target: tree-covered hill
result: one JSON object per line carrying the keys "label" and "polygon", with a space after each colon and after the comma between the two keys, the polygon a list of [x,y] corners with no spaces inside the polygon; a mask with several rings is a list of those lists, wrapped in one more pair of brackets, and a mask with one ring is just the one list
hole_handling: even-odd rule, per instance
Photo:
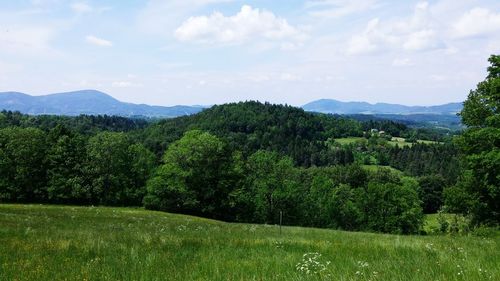
{"label": "tree-covered hill", "polygon": [[421,139],[439,141],[443,141],[449,138],[449,131],[420,128],[412,128],[397,122],[376,118],[363,121],[358,121],[345,116],[307,112],[302,109],[290,106],[249,101],[215,106],[194,115],[162,120],[148,127],[137,136],[150,149],[161,155],[170,143],[180,138],[186,131],[195,129],[207,131],[227,141],[232,149],[236,149],[248,155],[260,149],[275,151],[291,157],[298,166],[321,166],[337,164],[347,164],[353,162],[352,149],[345,149],[341,147],[330,149],[328,144],[330,140],[346,137],[370,137],[367,133],[374,129],[385,132],[386,136],[403,137],[414,140]]}
{"label": "tree-covered hill", "polygon": [[333,161],[346,162],[338,159],[339,155],[333,155],[327,152],[325,142],[330,138],[349,136],[361,136],[363,132],[361,123],[350,119],[325,115],[308,113],[299,108],[283,105],[267,104],[252,101],[214,106],[195,115],[163,120],[147,128],[142,136],[146,145],[153,150],[162,152],[168,145],[172,141],[180,138],[185,131],[195,129],[207,131],[216,135],[226,140],[232,148],[240,150],[247,155],[260,149],[276,151],[292,157],[298,165],[304,166],[319,165],[324,165]]}
{"label": "tree-covered hill", "polygon": [[[144,120],[110,116],[31,116],[5,111],[0,113],[0,202],[23,202],[136,206],[141,205],[147,208],[240,222],[276,223],[282,210],[287,223],[297,225],[401,233],[418,233],[422,226],[422,211],[433,212],[443,206],[442,190],[456,181],[457,159],[457,151],[444,139],[432,144],[415,144],[426,133],[392,121],[382,120],[359,121],[339,116],[306,112],[301,108],[250,101],[216,106],[194,115],[162,120]],[[391,140],[393,135],[406,138],[414,146],[396,147]],[[362,165],[393,166],[404,172],[395,173],[390,169],[365,170]],[[337,138],[356,137],[356,143],[340,143]],[[421,180],[413,177],[427,176],[428,171],[436,176]],[[422,209],[421,198],[425,201],[426,209]],[[420,181],[426,190],[421,192]]]}

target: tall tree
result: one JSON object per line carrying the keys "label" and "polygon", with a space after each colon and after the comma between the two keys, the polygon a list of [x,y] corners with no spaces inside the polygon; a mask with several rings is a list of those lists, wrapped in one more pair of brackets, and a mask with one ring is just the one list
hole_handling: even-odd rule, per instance
{"label": "tall tree", "polygon": [[163,158],[164,164],[159,167],[154,176],[148,183],[147,189],[148,193],[144,200],[145,206],[148,208],[220,218],[226,218],[230,215],[228,211],[228,196],[235,187],[234,182],[232,162],[233,158],[230,151],[222,140],[209,133],[197,130],[189,131],[179,140],[170,145]]}
{"label": "tall tree", "polygon": [[128,153],[129,141],[124,133],[118,133],[105,132],[97,134],[93,137],[89,139],[87,146],[87,155],[86,172],[92,192],[93,203],[109,205],[120,205],[127,201],[125,189],[130,188],[131,184],[129,176],[129,163]]}
{"label": "tall tree", "polygon": [[46,190],[46,177],[45,160],[46,136],[44,132],[38,129],[30,128],[20,128],[14,127],[0,130],[0,201],[31,202],[38,202],[45,201],[47,197]]}
{"label": "tall tree", "polygon": [[[464,211],[473,216],[473,223],[500,224],[500,100],[500,56],[492,55],[489,59],[490,65],[486,79],[478,84],[476,89],[470,92],[461,112],[462,122],[469,127],[460,138],[459,143],[466,156],[466,162],[469,172],[464,173],[459,183],[452,189],[446,192],[451,198],[446,202],[452,205],[456,200],[450,199],[463,197],[467,198],[468,206]],[[449,206],[458,210],[460,206]]]}
{"label": "tall tree", "polygon": [[48,135],[48,144],[50,145],[47,151],[47,170],[48,184],[47,188],[49,201],[57,203],[84,203],[89,201],[90,194],[84,182],[83,171],[83,166],[85,158],[85,139],[79,135],[75,134],[62,125],[58,125],[50,131]]}
{"label": "tall tree", "polygon": [[[281,156],[276,152],[272,152],[260,150],[249,157],[248,162],[248,178],[250,182],[250,186],[251,192],[254,196],[255,212],[254,218],[259,222],[276,223],[279,215],[279,211],[285,207],[287,203],[287,196],[294,195],[292,191],[296,185],[293,174],[293,162],[291,158]],[[287,216],[290,213],[286,212]]]}

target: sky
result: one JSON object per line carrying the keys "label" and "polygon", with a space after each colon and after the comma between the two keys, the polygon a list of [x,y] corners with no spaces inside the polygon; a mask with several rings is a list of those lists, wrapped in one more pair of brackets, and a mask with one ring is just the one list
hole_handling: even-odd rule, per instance
{"label": "sky", "polygon": [[0,91],[16,91],[37,95],[85,89],[95,89],[105,92],[122,101],[158,105],[207,105],[248,100],[256,100],[295,105],[301,105],[317,99],[397,103],[409,105],[431,105],[463,101],[471,89],[486,76],[487,59],[492,54],[500,54],[500,0],[444,0],[424,1],[396,0],[262,0],[249,1],[231,0],[75,0],[0,0]]}

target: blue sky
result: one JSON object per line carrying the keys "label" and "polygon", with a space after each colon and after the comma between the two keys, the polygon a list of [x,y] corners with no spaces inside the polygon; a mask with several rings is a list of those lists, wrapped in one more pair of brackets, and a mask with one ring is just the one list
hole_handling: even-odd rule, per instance
{"label": "blue sky", "polygon": [[412,105],[430,105],[464,100],[469,91],[485,77],[488,55],[500,53],[500,0],[385,1],[381,0],[298,0],[249,1],[229,0],[104,0],[96,1],[34,0],[14,1],[0,0],[0,91],[19,91],[37,95],[83,89],[99,89],[123,101],[161,105],[188,104],[215,104],[245,100],[255,100],[301,105],[316,99],[331,98],[346,101],[388,102]]}

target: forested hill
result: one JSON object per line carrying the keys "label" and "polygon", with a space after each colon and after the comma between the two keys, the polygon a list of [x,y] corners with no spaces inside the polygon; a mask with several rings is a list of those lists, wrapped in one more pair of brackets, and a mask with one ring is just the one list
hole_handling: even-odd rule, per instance
{"label": "forested hill", "polygon": [[303,109],[290,106],[249,101],[215,106],[194,115],[163,120],[148,127],[139,136],[141,140],[148,148],[161,154],[168,146],[172,142],[180,138],[188,130],[197,129],[209,132],[225,140],[231,148],[241,151],[244,155],[248,155],[260,149],[275,151],[291,157],[298,166],[321,166],[333,164],[345,164],[353,161],[351,150],[342,148],[328,149],[328,145],[334,138],[351,137],[362,137],[368,131],[372,129],[382,130],[391,136],[435,140],[441,141],[444,134],[435,130],[427,129],[413,129],[402,124],[387,120],[361,122],[346,117],[305,112]]}
{"label": "forested hill", "polygon": [[170,142],[180,138],[185,131],[195,129],[207,131],[225,139],[232,148],[240,150],[246,155],[260,149],[273,150],[292,157],[300,165],[323,164],[329,156],[325,154],[324,143],[328,138],[354,135],[358,136],[362,134],[361,123],[350,119],[330,117],[308,113],[301,109],[290,106],[267,104],[252,101],[215,106],[195,115],[164,120],[146,129],[143,135],[145,144],[155,151],[164,151]]}
{"label": "forested hill", "polygon": [[[194,115],[156,121],[147,121],[111,116],[34,116],[4,111],[0,115],[0,202],[124,205],[130,205],[234,221],[275,223],[279,210],[283,210],[288,224],[401,233],[416,233],[421,227],[421,208],[417,194],[420,180],[427,191],[421,195],[426,205],[424,211],[433,212],[442,206],[442,187],[454,184],[459,173],[457,149],[441,133],[423,129],[415,129],[390,121],[372,121],[362,122],[338,116],[305,112],[299,108],[250,101],[216,106]],[[386,220],[398,220],[398,225],[390,225],[383,221],[375,226],[371,215],[382,209],[379,202],[366,209],[366,200],[374,200],[384,192],[396,191],[397,200],[392,200],[387,204],[404,204],[400,207],[383,207],[412,212],[407,225],[408,216],[397,213]],[[326,207],[336,205],[355,209],[336,211],[327,216],[319,217],[318,213],[327,214]],[[401,147],[392,140],[392,136],[405,138]],[[329,201],[344,198],[355,205]],[[403,175],[418,177],[409,181]],[[380,166],[390,166],[397,169],[384,169]],[[350,212],[348,217],[343,216],[344,211]],[[427,141],[435,137],[439,142]]]}
{"label": "forested hill", "polygon": [[73,117],[46,115],[33,116],[7,111],[0,113],[0,128],[12,126],[27,128],[32,127],[38,128],[47,132],[59,125],[70,129],[76,133],[86,135],[93,135],[101,131],[126,132],[133,139],[143,144],[160,158],[169,145],[183,136],[187,131],[195,129],[209,132],[225,140],[231,149],[241,151],[246,157],[260,149],[278,152],[291,157],[297,165],[308,167],[353,163],[353,149],[341,147],[330,149],[334,139],[349,137],[367,137],[366,133],[373,129],[387,132],[384,139],[389,142],[391,137],[401,137],[415,141],[419,139],[443,142],[447,137],[448,131],[421,128],[416,130],[403,124],[387,120],[371,120],[361,121],[348,118],[344,116],[311,113],[295,107],[249,101],[215,106],[193,115],[155,121],[150,121],[113,116],[100,116],[84,115]]}

